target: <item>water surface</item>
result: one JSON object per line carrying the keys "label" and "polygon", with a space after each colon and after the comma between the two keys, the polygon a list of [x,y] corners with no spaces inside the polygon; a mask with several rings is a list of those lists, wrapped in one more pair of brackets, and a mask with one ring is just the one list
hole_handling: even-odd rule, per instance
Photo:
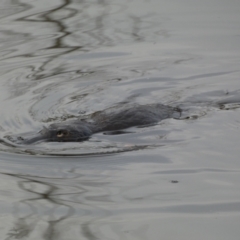
{"label": "water surface", "polygon": [[[240,197],[239,187],[240,175],[239,152],[240,83],[239,79],[240,45],[240,1],[214,0],[193,2],[188,0],[178,1],[151,0],[115,1],[100,0],[92,1],[63,0],[21,1],[2,1],[0,9],[0,117],[0,163],[1,167],[0,182],[1,239],[42,239],[46,240],[61,239],[115,239],[152,239],[183,239],[209,239],[214,240],[239,239]],[[41,143],[29,146],[12,144],[6,136],[39,130],[52,123],[81,117],[125,102],[131,102],[141,104],[158,103],[181,107],[184,111],[184,120],[167,119],[156,125],[140,128],[131,128],[128,134],[112,135],[96,134],[88,141],[80,143]]]}

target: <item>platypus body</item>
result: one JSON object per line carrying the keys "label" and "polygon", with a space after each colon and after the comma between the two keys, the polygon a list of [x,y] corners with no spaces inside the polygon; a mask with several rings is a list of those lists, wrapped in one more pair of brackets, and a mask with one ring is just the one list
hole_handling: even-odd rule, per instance
{"label": "platypus body", "polygon": [[62,142],[70,142],[83,141],[88,139],[92,134],[100,132],[113,131],[122,130],[130,127],[147,125],[156,123],[164,119],[171,118],[179,118],[181,114],[181,110],[177,108],[172,107],[161,104],[151,104],[145,105],[131,104],[127,104],[119,107],[112,107],[108,109],[102,111],[96,112],[90,115],[85,119],[68,120],[63,122],[57,123],[52,124],[47,127],[44,127],[41,131],[36,134],[31,134],[26,137],[22,136],[20,138],[23,143],[27,144],[31,144],[39,141]]}

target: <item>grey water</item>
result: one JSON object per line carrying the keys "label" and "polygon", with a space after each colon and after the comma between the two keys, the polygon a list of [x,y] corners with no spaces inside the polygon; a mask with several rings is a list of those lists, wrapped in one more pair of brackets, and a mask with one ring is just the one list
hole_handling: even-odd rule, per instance
{"label": "grey water", "polygon": [[[240,238],[240,208],[240,73],[240,1],[234,0],[173,1],[159,0],[90,0],[40,0],[2,0],[0,6],[0,219],[0,239],[73,240],[78,239],[95,240],[99,239],[108,240],[183,240],[188,239],[235,240]],[[156,103],[181,107],[183,111],[183,119],[166,119],[155,125],[128,129],[128,133],[117,135],[95,134],[88,141],[71,143],[55,143],[43,142],[30,145],[17,145],[10,142],[6,136],[40,130],[52,123],[81,117],[125,103],[149,104]]]}

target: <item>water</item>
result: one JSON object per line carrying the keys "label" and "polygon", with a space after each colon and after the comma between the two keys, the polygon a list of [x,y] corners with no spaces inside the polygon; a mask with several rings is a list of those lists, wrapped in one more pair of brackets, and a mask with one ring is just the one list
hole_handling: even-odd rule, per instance
{"label": "water", "polygon": [[[0,195],[1,239],[52,239],[102,239],[107,240],[114,239],[157,239],[197,239],[209,239],[213,240],[238,239],[240,215],[240,193],[239,189],[240,171],[238,142],[240,125],[239,119],[240,89],[239,73],[240,53],[239,47],[240,37],[240,2],[235,0],[226,1],[216,0],[192,2],[188,0],[178,1],[151,0],[115,1],[100,0],[96,1],[43,1],[1,1],[0,14],[0,117],[0,164],[1,168]],[[184,120],[167,119],[156,125],[143,128],[130,128],[129,134],[117,135],[96,134],[88,141],[81,143],[42,143],[29,146],[13,145],[5,136],[38,130],[54,122],[85,115],[117,105],[123,102],[132,102],[141,104],[160,103],[172,106],[179,106],[184,109]]]}

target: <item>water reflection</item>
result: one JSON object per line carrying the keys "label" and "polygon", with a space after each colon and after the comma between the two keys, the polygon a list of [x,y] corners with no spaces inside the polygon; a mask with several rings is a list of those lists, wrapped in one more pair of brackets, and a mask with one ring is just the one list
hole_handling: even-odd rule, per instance
{"label": "water reflection", "polygon": [[[43,13],[32,14],[16,19],[18,22],[34,23],[34,25],[39,26],[38,22],[39,23],[47,23],[50,28],[54,28],[54,32],[57,32],[46,45],[50,46],[39,49],[37,51],[44,51],[45,55],[49,55],[38,68],[31,76],[31,80],[35,80],[42,79],[47,77],[72,72],[65,70],[64,66],[60,66],[54,67],[50,70],[48,65],[60,56],[66,54],[73,52],[82,48],[81,46],[72,46],[65,43],[65,38],[71,34],[66,25],[63,21],[71,18],[75,16],[78,12],[77,10],[70,7],[72,1],[66,0],[59,3],[59,5],[54,8]],[[25,58],[33,57],[33,58],[39,55],[38,52],[30,54],[32,55],[26,54],[28,55],[19,55]],[[44,72],[48,70],[48,73],[44,73]]]}
{"label": "water reflection", "polygon": [[[9,42],[2,46],[5,52],[2,56],[2,61],[7,62],[12,58],[19,63],[22,61],[28,64],[30,60],[32,64],[24,66],[33,72],[27,77],[31,80],[38,80],[47,78],[51,76],[73,73],[81,77],[82,70],[77,67],[72,68],[61,58],[65,55],[69,55],[72,53],[89,51],[98,48],[109,46],[114,46],[126,43],[153,40],[161,35],[165,35],[159,26],[159,20],[155,20],[154,14],[135,14],[126,10],[128,5],[112,3],[111,1],[104,0],[92,2],[86,1],[75,1],[69,0],[59,1],[55,0],[46,10],[47,3],[42,2],[40,5],[31,3],[24,3],[17,1],[14,2],[18,7],[13,16],[13,21],[10,25],[10,30],[0,30],[10,41],[11,45],[9,46]],[[45,7],[36,13],[36,8]],[[125,15],[123,18],[119,13]],[[19,26],[22,28],[19,32]],[[151,33],[148,29],[151,28]]]}
{"label": "water reflection", "polygon": [[[36,231],[38,232],[41,228],[41,226],[44,222],[44,231],[38,233],[44,237],[42,238],[48,240],[59,239],[59,235],[64,235],[64,231],[68,231],[70,226],[68,220],[75,215],[81,215],[82,219],[79,223],[80,230],[83,236],[87,239],[97,239],[92,232],[88,225],[92,222],[87,220],[83,217],[90,213],[86,206],[88,205],[83,196],[88,192],[87,186],[98,186],[99,184],[93,181],[81,181],[81,176],[78,174],[74,174],[77,176],[70,178],[50,178],[39,176],[33,176],[17,174],[0,173],[9,176],[10,176],[16,180],[19,187],[26,197],[16,203],[13,209],[13,214],[16,219],[14,225],[10,230],[6,239],[24,239],[30,237]],[[102,187],[105,182],[101,182]],[[72,187],[70,183],[75,184]]]}

